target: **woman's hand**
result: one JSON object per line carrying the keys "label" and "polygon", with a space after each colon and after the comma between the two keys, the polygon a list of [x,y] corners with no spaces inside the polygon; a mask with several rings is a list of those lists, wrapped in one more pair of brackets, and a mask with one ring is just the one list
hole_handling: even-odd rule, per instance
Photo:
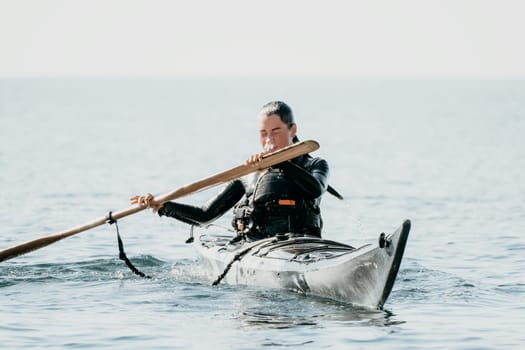
{"label": "woman's hand", "polygon": [[255,166],[262,160],[264,155],[268,153],[269,152],[262,152],[250,156],[245,162],[245,165],[254,167]]}
{"label": "woman's hand", "polygon": [[148,208],[152,208],[153,211],[156,212],[162,207],[162,204],[156,203],[152,194],[148,193],[148,194],[140,196],[136,195],[130,198],[130,203],[139,205],[141,207]]}

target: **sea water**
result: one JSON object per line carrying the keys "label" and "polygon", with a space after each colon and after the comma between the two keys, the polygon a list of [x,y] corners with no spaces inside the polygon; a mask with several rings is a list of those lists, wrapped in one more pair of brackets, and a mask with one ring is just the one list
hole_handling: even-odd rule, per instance
{"label": "sea water", "polygon": [[[393,231],[408,217],[413,225],[399,274],[384,310],[373,310],[286,291],[209,284],[200,270],[193,247],[184,243],[190,231],[185,224],[144,211],[119,221],[119,228],[129,259],[153,279],[143,279],[133,274],[118,258],[115,225],[105,225],[79,234],[23,256],[0,263],[0,337],[2,349],[77,348],[112,349],[258,349],[262,348],[329,349],[522,349],[525,345],[525,136],[525,81],[469,80],[264,80],[0,79],[0,249],[82,224],[129,206],[129,196],[146,193],[162,194],[242,163],[250,155],[259,151],[257,112],[269,100],[284,100],[293,107],[300,139],[316,139],[322,147],[314,154],[327,159],[331,168],[330,184],[346,198],[342,202],[327,194],[323,198],[324,237],[358,246],[377,243],[378,234]],[[180,200],[187,203],[203,204],[219,190],[215,187]],[[228,213],[216,223],[228,227],[231,218]]]}

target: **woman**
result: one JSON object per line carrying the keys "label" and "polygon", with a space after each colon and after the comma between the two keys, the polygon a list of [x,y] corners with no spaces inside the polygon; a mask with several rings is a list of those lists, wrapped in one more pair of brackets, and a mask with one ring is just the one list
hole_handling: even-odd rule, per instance
{"label": "woman", "polygon": [[[167,202],[161,205],[155,202],[151,194],[131,197],[131,203],[151,208],[161,216],[169,216],[190,224],[200,225],[208,223],[216,219],[233,207],[234,216],[232,224],[239,235],[251,239],[260,239],[282,233],[291,233],[297,235],[306,235],[321,236],[322,220],[319,207],[322,193],[326,192],[329,169],[327,162],[320,158],[314,158],[304,155],[244,178],[230,181],[219,194],[200,207],[174,202]],[[259,138],[264,151],[253,155],[246,161],[246,165],[256,165],[265,154],[278,150],[298,141],[296,134],[297,130],[291,108],[283,102],[275,101],[264,105],[259,114]]]}

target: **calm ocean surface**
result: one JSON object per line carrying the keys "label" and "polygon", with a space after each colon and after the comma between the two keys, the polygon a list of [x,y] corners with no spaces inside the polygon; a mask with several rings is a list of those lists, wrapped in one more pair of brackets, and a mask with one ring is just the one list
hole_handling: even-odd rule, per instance
{"label": "calm ocean surface", "polygon": [[[317,153],[331,164],[331,184],[347,199],[323,198],[324,237],[356,245],[377,242],[378,233],[392,231],[406,218],[412,219],[413,227],[397,281],[384,311],[370,310],[290,292],[226,286],[212,287],[202,276],[193,248],[184,243],[190,227],[145,211],[118,221],[129,259],[154,279],[148,280],[133,275],[118,257],[115,227],[106,225],[77,235],[37,251],[0,264],[0,340],[2,349],[76,348],[111,349],[257,349],[264,348],[325,349],[521,349],[525,347],[525,91],[525,81],[351,81],[191,80],[0,80],[0,249],[82,224],[116,210],[127,208],[130,195],[148,192],[162,194],[241,163],[258,148],[256,115],[261,105],[276,98],[289,102],[294,109],[301,139],[317,139],[322,146]],[[203,203],[218,190],[212,189],[184,198],[187,203]],[[231,217],[227,215],[218,222],[227,226]]]}

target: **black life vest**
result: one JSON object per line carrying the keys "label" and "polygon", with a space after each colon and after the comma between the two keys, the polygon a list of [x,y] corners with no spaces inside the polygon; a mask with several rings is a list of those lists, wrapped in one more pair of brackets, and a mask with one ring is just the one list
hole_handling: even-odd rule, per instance
{"label": "black life vest", "polygon": [[319,206],[319,199],[311,200],[306,200],[297,186],[279,169],[269,168],[260,174],[255,183],[249,187],[245,197],[234,208],[233,227],[241,234],[247,234],[257,238],[269,237],[279,233],[307,234],[320,236],[322,223]]}

